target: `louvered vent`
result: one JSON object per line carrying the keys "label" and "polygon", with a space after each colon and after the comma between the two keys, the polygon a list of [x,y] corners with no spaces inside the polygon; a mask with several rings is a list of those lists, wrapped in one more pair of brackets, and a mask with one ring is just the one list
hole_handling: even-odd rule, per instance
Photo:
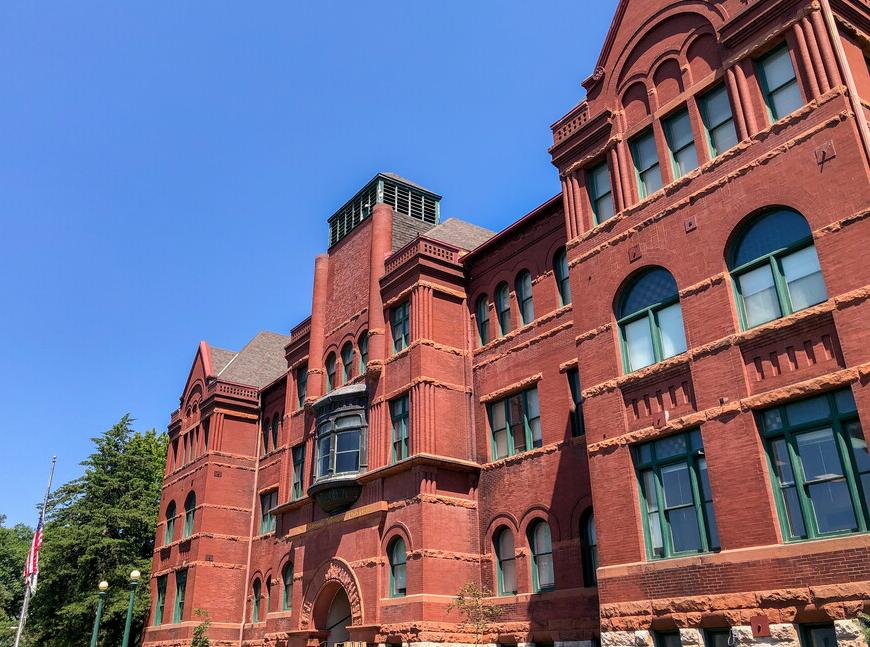
{"label": "louvered vent", "polygon": [[431,224],[438,224],[440,215],[439,210],[440,196],[393,174],[378,174],[360,191],[334,214],[329,219],[329,246],[335,245],[371,214],[374,205],[380,203],[388,204],[397,212]]}

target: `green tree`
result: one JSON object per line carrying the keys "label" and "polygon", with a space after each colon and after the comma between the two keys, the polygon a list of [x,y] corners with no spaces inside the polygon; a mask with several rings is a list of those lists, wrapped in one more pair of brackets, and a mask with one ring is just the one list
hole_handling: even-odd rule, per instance
{"label": "green tree", "polygon": [[448,614],[453,608],[457,609],[462,617],[462,626],[475,635],[475,644],[480,644],[484,636],[495,629],[493,625],[498,622],[504,613],[504,607],[488,602],[488,598],[492,597],[492,592],[485,586],[479,586],[473,582],[469,581],[462,586],[454,600],[447,606]]}
{"label": "green tree", "polygon": [[191,647],[210,647],[211,643],[207,635],[211,622],[208,611],[198,608],[194,610],[194,615],[203,619],[194,629]]}
{"label": "green tree", "polygon": [[863,613],[859,615],[859,620],[863,634],[865,642],[870,647],[870,615],[869,615]]}
{"label": "green tree", "polygon": [[83,463],[85,474],[59,488],[50,497],[41,556],[39,587],[32,604],[26,634],[36,644],[46,647],[71,647],[86,644],[91,631],[97,599],[97,584],[102,578],[110,583],[100,634],[100,645],[116,645],[121,643],[127,610],[129,574],[134,568],[142,572],[142,583],[137,592],[131,644],[139,644],[150,603],[148,585],[166,450],[166,436],[151,430],[140,434],[131,428],[132,419],[127,415],[102,435],[93,439],[95,450]]}
{"label": "green tree", "polygon": [[24,524],[18,524],[10,528],[5,526],[5,515],[0,515],[0,647],[5,647],[13,643],[24,593],[23,576],[23,568],[32,542],[33,530]]}

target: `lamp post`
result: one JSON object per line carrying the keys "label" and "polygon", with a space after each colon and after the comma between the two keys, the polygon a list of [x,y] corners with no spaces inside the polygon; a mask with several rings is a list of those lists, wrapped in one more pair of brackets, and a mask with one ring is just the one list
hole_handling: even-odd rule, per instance
{"label": "lamp post", "polygon": [[101,617],[104,606],[106,592],[109,587],[108,582],[102,581],[98,584],[99,594],[97,607],[90,645],[90,647],[96,647],[97,643]]}
{"label": "lamp post", "polygon": [[130,593],[126,620],[122,644],[122,647],[128,647],[129,641],[129,637],[131,626],[136,587],[138,586],[141,573],[137,570],[133,570],[130,574]]}

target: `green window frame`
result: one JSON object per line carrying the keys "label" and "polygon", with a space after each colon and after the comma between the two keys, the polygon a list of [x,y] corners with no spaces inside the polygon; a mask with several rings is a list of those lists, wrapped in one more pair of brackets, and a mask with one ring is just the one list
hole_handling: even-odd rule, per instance
{"label": "green window frame", "polygon": [[390,402],[390,409],[392,432],[392,463],[396,463],[401,460],[408,458],[409,454],[409,397],[407,394],[391,401]]}
{"label": "green window frame", "polygon": [[353,358],[354,352],[352,343],[348,341],[343,346],[341,350],[342,374],[342,384],[346,384],[353,378]]}
{"label": "green window frame", "polygon": [[336,387],[336,364],[337,360],[334,352],[330,352],[326,359],[325,365],[327,381],[326,384],[326,392],[329,393]]}
{"label": "green window frame", "polygon": [[503,526],[495,533],[493,542],[496,559],[496,565],[498,589],[499,596],[517,595],[516,555],[514,533],[507,527]]}
{"label": "green window frame", "polygon": [[175,576],[176,585],[175,592],[175,597],[173,613],[173,624],[181,623],[184,613],[184,602],[187,577],[187,569],[176,571]]}
{"label": "green window frame", "polygon": [[156,597],[154,617],[152,624],[156,626],[163,624],[165,608],[167,581],[167,575],[157,576],[156,587]]}
{"label": "green window frame", "polygon": [[514,394],[504,399],[488,404],[488,412],[491,434],[491,455],[493,461],[543,446],[540,413],[540,407],[537,386]]}
{"label": "green window frame", "polygon": [[270,511],[278,504],[278,491],[274,489],[260,494],[260,534],[263,535],[275,531],[276,525],[276,517]]}
{"label": "green window frame", "polygon": [[572,303],[572,299],[570,283],[569,269],[566,249],[562,248],[555,253],[553,261],[554,275],[556,282],[560,306],[568,305]]}
{"label": "green window frame", "polygon": [[746,330],[770,321],[784,317],[826,300],[827,292],[810,228],[801,214],[789,209],[774,209],[762,213],[748,222],[732,246],[729,261],[730,274],[742,330]]}
{"label": "green window frame", "polygon": [[617,310],[617,320],[624,373],[629,373],[657,363],[686,351],[687,344],[677,284],[669,271],[659,267],[651,267],[637,274],[622,291]]}
{"label": "green window frame", "polygon": [[260,579],[256,578],[253,583],[252,588],[252,599],[251,622],[255,624],[260,622],[262,593],[262,585]]}
{"label": "green window frame", "polygon": [[831,621],[827,623],[817,623],[807,624],[803,623],[799,624],[799,635],[801,647],[837,647],[837,642],[835,626]]}
{"label": "green window frame", "polygon": [[308,370],[307,365],[303,365],[296,370],[296,382],[297,404],[300,409],[304,406],[307,396],[307,392]]}
{"label": "green window frame", "polygon": [[515,290],[521,321],[524,326],[530,323],[535,319],[532,282],[531,273],[527,270],[522,270],[517,276],[515,282]]}
{"label": "green window frame", "polygon": [[674,179],[678,179],[696,169],[699,165],[699,160],[688,109],[685,107],[663,120],[663,127],[668,145]]}
{"label": "green window frame", "polygon": [[700,430],[696,429],[635,446],[634,451],[635,464],[640,491],[640,501],[648,559],[662,559],[711,552],[719,549],[719,538],[705,456]]}
{"label": "green window frame", "polygon": [[337,415],[329,418],[320,423],[317,429],[315,465],[315,474],[316,480],[340,474],[357,473],[366,467],[365,425],[360,415],[355,413]]}
{"label": "green window frame", "polygon": [[542,520],[537,520],[530,525],[527,532],[531,558],[532,591],[536,593],[555,589],[555,580],[551,533],[549,524]]}
{"label": "green window frame", "polygon": [[391,331],[393,342],[393,352],[397,353],[408,347],[410,339],[409,314],[409,304],[407,301],[391,309]]}
{"label": "green window frame", "polygon": [[185,503],[185,520],[183,530],[183,538],[188,538],[193,534],[195,522],[196,498],[195,493],[191,491],[186,498]]}
{"label": "green window frame", "polygon": [[305,446],[301,444],[292,448],[292,464],[293,472],[292,491],[291,496],[294,501],[304,497],[304,472]]}
{"label": "green window frame", "polygon": [[630,141],[630,148],[635,169],[639,196],[642,199],[656,192],[663,186],[663,182],[655,137],[653,129],[649,128],[645,131]]}
{"label": "green window frame", "polygon": [[407,552],[404,540],[400,537],[396,537],[390,542],[388,552],[390,570],[389,575],[390,597],[405,597],[407,590],[406,574],[407,562]]}
{"label": "green window frame", "polygon": [[483,295],[477,298],[475,310],[477,327],[480,345],[485,345],[490,341],[489,332],[489,300],[487,295]]}
{"label": "green window frame", "polygon": [[367,370],[368,358],[368,331],[363,331],[359,337],[358,341],[359,357],[359,374],[364,376]]}
{"label": "green window frame", "polygon": [[170,544],[174,539],[174,535],[175,519],[177,515],[175,500],[173,500],[167,505],[165,519],[164,544]]}
{"label": "green window frame", "polygon": [[729,94],[724,83],[722,83],[707,92],[698,99],[698,105],[705,131],[709,151],[712,159],[719,156],[737,144],[738,140]]}
{"label": "green window frame", "polygon": [[293,575],[293,566],[292,562],[287,562],[282,569],[282,611],[288,611],[292,609],[292,597]]}
{"label": "green window frame", "polygon": [[768,114],[771,123],[776,122],[801,107],[805,102],[802,95],[793,63],[787,43],[783,43],[755,61],[755,66]]}
{"label": "green window frame", "polygon": [[595,224],[601,224],[614,215],[614,206],[610,170],[606,160],[586,170],[586,186]]}
{"label": "green window frame", "polygon": [[870,497],[870,457],[851,389],[847,388],[810,398],[793,401],[758,413],[756,418],[765,446],[783,536],[786,541],[814,539],[865,532],[870,528],[868,501]]}
{"label": "green window frame", "polygon": [[497,286],[495,294],[497,315],[499,326],[499,331],[501,337],[512,331],[512,325],[510,295],[509,289],[507,283],[502,282]]}
{"label": "green window frame", "polygon": [[731,642],[731,628],[712,628],[703,630],[705,647],[732,647]]}
{"label": "green window frame", "polygon": [[571,413],[571,426],[572,436],[576,437],[585,434],[585,429],[582,408],[582,400],[579,369],[576,367],[566,370],[566,375],[572,402]]}
{"label": "green window frame", "polygon": [[594,515],[590,509],[583,517],[581,521],[581,527],[582,547],[581,545],[584,586],[589,587],[597,586],[597,570],[599,562],[596,525]]}

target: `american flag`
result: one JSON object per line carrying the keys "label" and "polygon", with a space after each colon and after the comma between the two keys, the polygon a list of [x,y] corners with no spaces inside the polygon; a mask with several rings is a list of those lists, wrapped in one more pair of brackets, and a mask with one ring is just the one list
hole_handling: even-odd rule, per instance
{"label": "american flag", "polygon": [[43,539],[43,516],[41,513],[40,519],[34,534],[29,554],[24,569],[24,578],[25,584],[30,590],[31,595],[35,594],[37,586],[37,582],[39,570],[39,552],[41,548]]}

